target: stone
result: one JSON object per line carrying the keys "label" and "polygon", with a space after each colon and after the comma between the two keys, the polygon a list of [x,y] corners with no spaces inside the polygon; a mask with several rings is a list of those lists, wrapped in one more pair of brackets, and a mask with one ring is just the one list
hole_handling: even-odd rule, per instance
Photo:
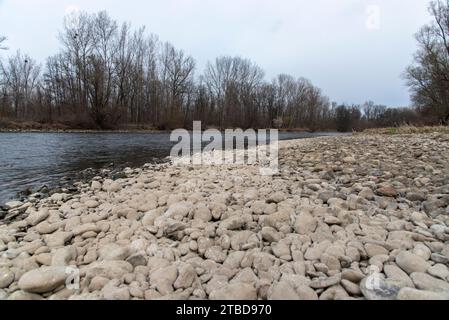
{"label": "stone", "polygon": [[387,187],[382,187],[376,190],[376,193],[381,196],[390,197],[394,198],[398,196],[398,193],[395,188],[394,188],[390,186],[385,186]]}
{"label": "stone", "polygon": [[427,271],[429,274],[437,278],[444,280],[448,279],[449,275],[449,270],[445,265],[441,264],[435,264],[434,266],[430,267]]}
{"label": "stone", "polygon": [[415,285],[417,289],[432,291],[442,291],[449,292],[449,283],[446,281],[441,280],[433,277],[425,273],[415,272],[410,275],[411,278]]}
{"label": "stone", "polygon": [[416,244],[412,251],[412,253],[422,258],[427,261],[428,260],[430,259],[432,253],[430,249],[425,245],[421,243],[417,243],[419,244]]}
{"label": "stone", "polygon": [[309,286],[303,285],[297,285],[295,289],[299,297],[299,300],[304,301],[309,301],[318,300],[318,296],[316,292],[311,288]]}
{"label": "stone", "polygon": [[324,253],[323,253],[320,258],[320,260],[323,264],[327,266],[328,270],[335,271],[340,271],[341,267],[341,264],[339,260],[336,256],[330,254]]}
{"label": "stone", "polygon": [[418,192],[408,192],[406,197],[407,199],[408,200],[414,202],[418,201],[421,202],[426,200],[426,195],[425,197],[424,193]]}
{"label": "stone", "polygon": [[247,267],[238,272],[238,274],[229,282],[232,283],[244,283],[253,284],[258,282],[259,280],[252,269]]}
{"label": "stone", "polygon": [[125,260],[133,266],[133,267],[142,266],[146,266],[148,262],[148,261],[145,254],[143,253],[137,253],[133,255],[132,255]]}
{"label": "stone", "polygon": [[304,256],[305,259],[313,261],[314,260],[319,260],[324,251],[331,245],[331,242],[329,241],[324,241],[314,245],[313,247],[309,247],[306,252]]}
{"label": "stone", "polygon": [[251,208],[254,214],[259,215],[261,215],[266,212],[267,205],[265,201],[254,201],[254,202],[251,206]]}
{"label": "stone", "polygon": [[342,224],[341,220],[338,218],[333,216],[327,215],[324,218],[324,223],[325,223],[330,226],[334,225],[338,225]]}
{"label": "stone", "polygon": [[322,200],[324,202],[322,203],[327,203],[329,199],[333,198],[334,196],[335,195],[333,191],[325,191],[318,194],[318,199]]}
{"label": "stone", "polygon": [[212,290],[209,296],[209,300],[237,300],[248,301],[257,300],[257,292],[253,285],[242,283],[234,283],[232,284],[228,284],[216,289]]}
{"label": "stone", "polygon": [[365,277],[365,275],[359,271],[350,269],[346,269],[342,271],[341,275],[342,279],[344,279],[350,281],[354,283],[360,283]]}
{"label": "stone", "polygon": [[64,201],[67,197],[67,195],[63,193],[56,193],[52,195],[51,195],[50,199],[54,202],[59,202]]}
{"label": "stone", "polygon": [[73,246],[68,246],[56,250],[52,257],[51,264],[51,266],[68,266],[70,261],[75,260],[77,256],[77,252],[75,247]]}
{"label": "stone", "polygon": [[218,246],[213,246],[215,247],[211,247],[204,253],[205,258],[212,260],[218,263],[223,263],[226,259],[227,255],[226,254],[222,249],[222,248]]}
{"label": "stone", "polygon": [[100,190],[102,189],[102,185],[101,182],[97,181],[93,180],[95,181],[92,181],[91,186],[91,190],[96,191]]}
{"label": "stone", "polygon": [[397,298],[399,300],[408,300],[406,301],[415,300],[421,301],[428,300],[432,300],[430,301],[439,300],[449,300],[449,291],[448,293],[442,292],[437,292],[431,291],[419,290],[412,288],[404,288],[399,291]]}
{"label": "stone", "polygon": [[401,288],[401,287],[397,285],[393,282],[387,281],[380,276],[372,275],[361,281],[360,286],[361,291],[364,297],[368,300],[396,300],[398,294]]}
{"label": "stone", "polygon": [[74,235],[75,236],[81,235],[88,232],[93,232],[97,233],[101,231],[101,229],[94,223],[89,223],[81,225],[75,227],[71,230],[70,230]]}
{"label": "stone", "polygon": [[421,257],[417,255],[407,251],[402,251],[397,255],[396,260],[396,264],[403,270],[409,274],[416,272],[426,272],[427,270],[430,266],[428,262],[427,262]]}
{"label": "stone", "polygon": [[286,199],[286,195],[282,192],[278,191],[270,195],[267,200],[268,203],[279,203],[285,200]]}
{"label": "stone", "polygon": [[110,261],[121,260],[126,260],[129,256],[131,252],[130,251],[129,247],[123,246],[113,243],[112,244],[108,244],[99,248],[99,256],[100,260]]}
{"label": "stone", "polygon": [[151,273],[150,278],[150,282],[151,286],[156,288],[159,293],[163,296],[173,293],[174,289],[173,285],[176,280],[178,276],[178,272],[176,266],[168,266],[168,267],[155,270]]}
{"label": "stone", "polygon": [[358,196],[367,200],[371,201],[375,199],[375,195],[373,191],[369,188],[364,188],[359,192]]}
{"label": "stone", "polygon": [[160,215],[157,211],[154,210],[147,213],[142,217],[141,221],[144,227],[145,226],[153,226],[155,221]]}
{"label": "stone", "polygon": [[188,215],[192,208],[192,204],[187,202],[178,202],[180,203],[175,203],[169,206],[168,210],[165,212],[164,216],[165,216],[169,218],[184,217],[188,216]]}
{"label": "stone", "polygon": [[324,278],[315,279],[310,283],[310,287],[314,289],[322,289],[326,288],[339,284],[341,280],[341,276],[340,274],[335,276]]}
{"label": "stone", "polygon": [[86,267],[84,271],[88,277],[92,278],[98,276],[104,277],[110,279],[115,279],[120,278],[126,274],[133,271],[133,266],[129,263],[125,261],[99,261],[92,263]]}
{"label": "stone", "polygon": [[278,233],[274,228],[270,227],[263,227],[261,231],[261,235],[263,240],[270,243],[277,242],[279,242],[281,239],[281,233]]}
{"label": "stone", "polygon": [[6,209],[10,210],[18,208],[22,206],[23,204],[23,202],[19,201],[12,201],[5,203],[5,205]]}
{"label": "stone", "polygon": [[89,200],[84,203],[88,208],[96,208],[100,205],[98,201],[94,200]]}
{"label": "stone", "polygon": [[342,287],[350,294],[354,296],[358,296],[362,295],[362,293],[359,285],[352,282],[348,280],[344,279],[342,279],[341,282]]}
{"label": "stone", "polygon": [[302,212],[297,218],[294,226],[295,230],[298,234],[305,235],[315,232],[318,223],[317,219],[313,217],[310,213],[306,212]]}
{"label": "stone", "polygon": [[246,221],[240,216],[232,216],[227,219],[221,222],[219,227],[220,229],[229,230],[240,230],[246,223]]}
{"label": "stone", "polygon": [[108,192],[110,193],[114,193],[119,191],[123,188],[122,187],[118,182],[114,181],[105,181],[105,182],[103,185],[103,189]]}
{"label": "stone", "polygon": [[281,259],[287,260],[291,260],[291,254],[289,246],[285,243],[284,242],[280,242],[278,243],[273,243],[271,247],[272,247],[273,254],[277,257]]}
{"label": "stone", "polygon": [[9,269],[3,268],[1,269],[0,270],[0,289],[3,289],[9,287],[13,282],[15,278],[15,274],[11,271]]}
{"label": "stone", "polygon": [[42,209],[40,210],[32,213],[28,216],[26,220],[29,225],[31,226],[35,226],[44,221],[48,218],[50,214],[48,210],[46,209]]}
{"label": "stone", "polygon": [[366,244],[365,245],[365,249],[367,253],[370,258],[380,255],[388,255],[389,253],[389,251],[383,247],[375,244],[368,243]]}
{"label": "stone", "polygon": [[212,214],[209,208],[207,207],[203,204],[204,205],[198,205],[195,210],[194,214],[194,218],[205,222],[208,222],[212,220]]}
{"label": "stone", "polygon": [[99,276],[95,276],[90,282],[89,287],[89,291],[91,292],[95,291],[99,291],[103,289],[110,280],[107,278]]}
{"label": "stone", "polygon": [[403,284],[403,286],[414,287],[413,281],[411,279],[403,270],[395,265],[385,265],[384,268],[384,272],[387,276],[389,280],[390,279],[398,281],[398,282]]}
{"label": "stone", "polygon": [[292,286],[291,286],[286,282],[285,281],[281,281],[276,283],[271,286],[268,292],[268,300],[300,300],[299,296]]}
{"label": "stone", "polygon": [[61,247],[66,245],[73,237],[73,233],[69,232],[57,232],[50,235],[46,235],[45,234],[44,239],[48,247]]}
{"label": "stone", "polygon": [[196,273],[195,269],[189,264],[185,264],[178,268],[178,276],[176,280],[173,285],[175,289],[186,289],[190,287],[195,279],[197,274]]}
{"label": "stone", "polygon": [[18,290],[11,294],[7,299],[8,300],[24,301],[28,301],[43,300],[43,297],[37,294],[27,292],[21,291],[23,290]]}
{"label": "stone", "polygon": [[129,288],[119,288],[113,285],[107,284],[102,290],[103,297],[107,300],[119,301],[122,300],[122,301],[131,299],[130,298]]}
{"label": "stone", "polygon": [[449,259],[444,255],[437,253],[432,253],[431,256],[431,260],[437,263],[442,264],[447,264],[449,263]]}
{"label": "stone", "polygon": [[60,228],[61,224],[59,223],[55,223],[51,224],[46,221],[42,222],[35,227],[35,229],[39,234],[44,235],[50,234],[54,232]]}
{"label": "stone", "polygon": [[67,272],[66,267],[41,267],[41,268],[29,271],[22,276],[19,281],[18,285],[20,289],[26,292],[37,293],[46,293],[51,291],[55,289],[64,284],[67,278],[70,274]]}

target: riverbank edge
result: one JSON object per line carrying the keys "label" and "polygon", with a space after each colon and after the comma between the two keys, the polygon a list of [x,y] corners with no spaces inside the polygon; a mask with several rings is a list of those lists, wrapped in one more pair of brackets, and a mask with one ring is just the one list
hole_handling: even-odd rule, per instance
{"label": "riverbank edge", "polygon": [[[109,179],[114,181],[121,178],[129,178],[127,172],[151,167],[159,170],[167,166],[176,166],[175,161],[169,155],[156,161],[149,162],[139,166],[106,168],[106,167],[97,169],[87,168],[81,172],[66,184],[60,183],[49,188],[47,192],[43,193],[39,191],[21,197],[18,195],[26,190],[19,192],[17,196],[3,203],[0,203],[0,224],[9,224],[22,219],[26,218],[27,214],[25,212],[28,206],[16,208],[11,212],[5,204],[18,201],[27,204],[39,204],[40,202],[49,198],[56,193],[65,193],[70,195],[74,195],[80,193],[82,184],[89,184],[99,179]],[[297,139],[291,139],[279,141],[279,148],[281,149],[302,140],[332,138],[333,136],[325,136],[308,137]],[[353,134],[349,133],[346,135],[342,134],[342,136],[382,136],[386,133],[375,131],[366,131]],[[413,135],[432,134],[429,132],[410,132],[406,133],[398,133],[394,134],[408,136]],[[87,177],[82,178],[84,171],[92,171]],[[81,133],[93,133],[97,131],[78,132]],[[113,130],[112,133],[120,133]],[[437,130],[431,133],[439,133]],[[125,133],[136,133],[134,132],[122,132]],[[107,133],[104,131],[98,131],[99,132]]]}
{"label": "riverbank edge", "polygon": [[[70,195],[75,195],[81,192],[83,184],[90,184],[94,181],[101,179],[109,179],[114,181],[123,178],[129,178],[133,175],[128,175],[128,171],[141,170],[149,168],[160,170],[165,167],[179,165],[183,161],[177,161],[169,156],[167,156],[155,161],[146,163],[140,166],[130,167],[102,168],[98,169],[88,168],[82,171],[68,184],[60,183],[52,187],[42,186],[37,192],[33,192],[26,196],[21,197],[18,195],[26,191],[19,192],[16,197],[8,200],[4,203],[0,203],[0,225],[5,224],[9,224],[26,218],[28,214],[26,212],[29,206],[33,205],[37,205],[41,202],[49,198],[56,193],[64,193]],[[308,137],[297,139],[293,139],[278,141],[279,149],[285,148],[289,144],[304,140],[324,138],[331,138],[331,136],[319,136],[315,137]],[[7,203],[22,202],[22,205],[13,209],[8,209]],[[90,175],[85,178],[80,177],[87,171],[92,171]],[[45,192],[40,191],[45,187],[49,190]]]}
{"label": "riverbank edge", "polygon": [[[0,128],[0,133],[90,133],[99,134],[103,133],[120,134],[141,134],[149,134],[153,133],[154,134],[170,133],[174,130],[166,130],[146,129],[142,130],[136,129],[131,129],[103,130],[96,130],[90,129],[86,130],[76,129],[18,129],[10,129]],[[306,129],[277,129],[281,133],[335,133],[335,130],[324,130],[314,131]],[[260,128],[254,130],[272,130],[272,128]],[[231,128],[234,130],[238,130],[240,128]],[[224,130],[217,129],[221,132],[224,132]],[[203,132],[210,129],[204,129]],[[185,130],[192,131],[191,129],[187,129]]]}

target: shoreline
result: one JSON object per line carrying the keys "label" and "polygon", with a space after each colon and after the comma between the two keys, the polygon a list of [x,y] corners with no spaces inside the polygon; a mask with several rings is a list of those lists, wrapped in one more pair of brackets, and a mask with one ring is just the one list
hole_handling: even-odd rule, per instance
{"label": "shoreline", "polygon": [[[449,154],[440,151],[449,149],[449,134],[438,133],[409,135],[360,135],[280,141],[280,174],[268,177],[258,175],[258,166],[224,166],[216,167],[178,166],[165,163],[124,170],[125,176],[115,181],[100,177],[79,185],[79,192],[74,194],[55,194],[50,197],[22,207],[28,217],[0,227],[0,299],[98,299],[117,300],[140,299],[236,299],[240,300],[273,299],[301,300],[334,299],[354,300],[431,298],[449,299]],[[67,266],[76,266],[80,271],[80,291],[65,287]],[[380,288],[366,286],[374,269]]]}
{"label": "shoreline", "polygon": [[[18,130],[0,129],[0,133],[83,133],[90,134],[88,133],[99,134],[115,134],[113,133],[122,134],[153,134],[170,133],[174,130],[78,130],[74,129],[64,130]],[[279,130],[280,133],[311,133],[309,134],[318,133],[338,133],[333,130],[314,131],[300,129],[296,130],[284,129],[286,130]],[[269,129],[255,129],[258,130],[271,130]],[[193,130],[185,129],[191,131]],[[204,132],[205,130],[201,131]],[[225,132],[224,131],[219,132]]]}
{"label": "shoreline", "polygon": [[[13,196],[3,201],[0,201],[0,220],[5,214],[2,215],[2,208],[7,202],[16,201],[26,201],[27,197],[31,195],[40,193],[39,198],[48,197],[55,190],[73,188],[73,183],[87,182],[96,176],[99,176],[105,178],[109,178],[113,176],[120,175],[126,166],[121,164],[115,165],[114,166],[106,165],[100,168],[93,168],[89,167],[84,169],[76,174],[67,176],[64,177],[65,181],[64,183],[60,182],[49,185],[38,185],[31,188],[20,190]],[[163,131],[155,132],[127,132],[109,131],[105,132],[87,131],[83,132],[79,131],[67,132],[55,132],[33,131],[17,133],[65,133],[69,134],[73,133],[92,134],[102,133],[107,134],[147,134],[160,133],[158,134],[169,133]],[[339,136],[351,135],[349,133],[327,132],[317,132],[314,134],[323,134],[324,137],[328,134]],[[167,162],[168,157],[163,157],[159,158],[155,158],[147,162],[152,164],[161,162],[163,163]],[[304,137],[299,139],[313,139],[320,136],[312,136],[310,137]],[[129,166],[134,169],[145,164],[143,163],[140,165],[135,165]],[[281,141],[297,140],[298,138],[289,138]],[[39,192],[42,189],[48,189],[48,191],[44,193]],[[280,131],[287,133],[291,131]]]}

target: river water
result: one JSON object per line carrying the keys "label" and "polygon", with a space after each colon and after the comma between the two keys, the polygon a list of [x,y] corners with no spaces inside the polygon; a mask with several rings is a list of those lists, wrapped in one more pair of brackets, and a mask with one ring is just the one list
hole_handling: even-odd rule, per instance
{"label": "river water", "polygon": [[[89,168],[99,169],[108,166],[121,167],[135,167],[164,158],[169,155],[171,149],[175,142],[170,142],[170,133],[0,133],[0,204],[17,197],[19,192],[29,188],[35,191],[44,185],[50,188],[62,185],[67,179],[74,178],[79,172]],[[279,133],[279,139],[284,140],[315,137],[329,135],[336,135],[333,133]]]}

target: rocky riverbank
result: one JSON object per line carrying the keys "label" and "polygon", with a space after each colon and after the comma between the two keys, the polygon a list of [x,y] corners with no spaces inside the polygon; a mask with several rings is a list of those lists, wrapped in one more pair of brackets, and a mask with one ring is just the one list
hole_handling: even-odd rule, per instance
{"label": "rocky riverbank", "polygon": [[100,178],[80,185],[77,194],[57,193],[48,198],[27,203],[15,202],[9,204],[8,211],[21,210],[27,214],[25,219],[0,226],[0,299],[324,299],[449,299],[449,134],[438,133],[421,135],[331,137],[281,142],[279,176],[260,176],[258,166],[201,167],[175,166],[168,164],[151,165],[123,171],[126,177],[115,180]]}

